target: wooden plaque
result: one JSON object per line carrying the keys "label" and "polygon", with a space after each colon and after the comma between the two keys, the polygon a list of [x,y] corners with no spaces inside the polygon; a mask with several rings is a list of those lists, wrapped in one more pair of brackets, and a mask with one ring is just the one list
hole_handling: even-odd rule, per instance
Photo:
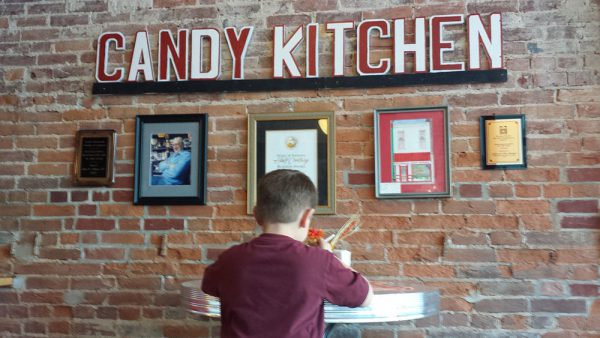
{"label": "wooden plaque", "polygon": [[114,183],[114,162],[116,150],[116,130],[81,130],[77,132],[76,141],[76,153],[74,169],[75,183],[79,185],[110,185]]}

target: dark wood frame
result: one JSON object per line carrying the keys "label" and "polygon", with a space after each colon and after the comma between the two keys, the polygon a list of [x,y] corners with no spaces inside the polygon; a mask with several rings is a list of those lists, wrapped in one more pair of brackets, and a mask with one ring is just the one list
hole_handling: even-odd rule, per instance
{"label": "dark wood frame", "polygon": [[[75,150],[74,175],[74,183],[78,185],[91,186],[107,186],[112,185],[115,181],[115,174],[116,138],[116,130],[79,130],[76,135]],[[84,148],[84,139],[92,139],[90,138],[98,139],[96,138],[107,139],[107,143],[103,154],[99,154],[104,157],[105,163],[105,168],[101,169],[104,172],[102,176],[86,176],[83,172],[90,168],[84,168],[91,164],[81,157],[86,151]]]}

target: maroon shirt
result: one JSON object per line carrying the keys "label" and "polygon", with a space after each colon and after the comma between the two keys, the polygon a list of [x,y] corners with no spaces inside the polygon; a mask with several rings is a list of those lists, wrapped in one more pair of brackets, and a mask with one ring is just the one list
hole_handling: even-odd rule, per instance
{"label": "maroon shirt", "polygon": [[205,293],[221,298],[221,336],[228,338],[236,337],[275,338],[322,338],[324,331],[323,299],[335,304],[352,307],[360,306],[365,299],[369,290],[368,282],[358,273],[344,267],[334,255],[320,248],[307,246],[287,236],[272,234],[263,234],[249,242],[232,247],[221,254],[217,261],[206,269],[203,280],[202,289]]}

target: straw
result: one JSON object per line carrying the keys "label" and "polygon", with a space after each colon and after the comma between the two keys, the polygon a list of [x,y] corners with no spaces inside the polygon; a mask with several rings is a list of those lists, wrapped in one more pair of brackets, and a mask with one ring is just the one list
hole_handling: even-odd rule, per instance
{"label": "straw", "polygon": [[332,249],[334,248],[338,241],[343,239],[349,236],[359,230],[360,224],[360,219],[358,215],[353,215],[333,236],[329,243]]}

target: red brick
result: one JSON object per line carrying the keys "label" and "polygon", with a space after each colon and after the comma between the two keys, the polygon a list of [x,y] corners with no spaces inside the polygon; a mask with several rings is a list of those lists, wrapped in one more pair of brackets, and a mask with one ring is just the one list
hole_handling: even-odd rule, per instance
{"label": "red brick", "polygon": [[561,89],[558,91],[557,100],[560,102],[573,102],[577,103],[584,102],[592,102],[598,100],[598,94],[597,89]]}
{"label": "red brick", "polygon": [[521,91],[507,92],[502,95],[499,102],[503,105],[518,105],[531,104],[550,103],[554,102],[554,91],[530,90],[525,91]]}
{"label": "red brick", "polygon": [[459,193],[461,197],[466,198],[472,198],[481,197],[482,195],[482,186],[478,184],[461,184],[459,188]]}
{"label": "red brick", "polygon": [[548,250],[538,249],[497,249],[498,260],[502,262],[523,263],[549,263],[551,260],[552,251]]}
{"label": "red brick", "polygon": [[589,284],[570,284],[571,296],[592,297],[596,297],[600,296],[599,285]]}
{"label": "red brick", "polygon": [[600,117],[600,103],[589,103],[585,104],[578,104],[577,107],[577,112],[579,117],[595,118]]}
{"label": "red brick", "polygon": [[600,253],[592,247],[588,248],[574,249],[562,249],[557,252],[557,257],[556,261],[559,263],[574,264],[592,264],[597,263],[600,257]]}
{"label": "red brick", "polygon": [[161,286],[161,281],[159,277],[119,277],[118,280],[119,287],[122,289],[150,290],[159,290]]}
{"label": "red brick", "polygon": [[411,203],[406,201],[377,200],[379,201],[364,201],[362,204],[364,214],[406,214],[410,213],[411,209]]}
{"label": "red brick", "polygon": [[64,296],[62,292],[38,292],[26,291],[21,294],[20,297],[22,303],[31,303],[52,304],[62,304]]}
{"label": "red brick", "polygon": [[122,307],[118,309],[118,315],[119,319],[124,320],[139,320],[141,316],[141,312],[139,308]]}
{"label": "red brick", "polygon": [[516,232],[495,231],[490,234],[491,244],[494,245],[518,245],[522,242],[522,237],[520,233]]}
{"label": "red brick", "polygon": [[454,232],[448,235],[447,236],[449,240],[452,244],[459,245],[467,246],[474,245],[485,245],[488,243],[487,236],[481,233],[475,233],[463,231],[458,232]]}
{"label": "red brick", "polygon": [[88,14],[84,15],[54,15],[50,17],[50,26],[64,26],[68,27],[76,25],[85,25],[89,23]]}
{"label": "red brick", "polygon": [[515,200],[511,201],[497,201],[497,210],[498,214],[545,214],[550,213],[550,203],[547,201],[541,201],[519,200]]}
{"label": "red brick", "polygon": [[129,190],[114,190],[112,195],[114,203],[115,202],[128,202],[133,200],[133,191]]}
{"label": "red brick", "polygon": [[50,192],[50,202],[56,203],[67,202],[68,194],[68,192],[66,191],[54,191]]}
{"label": "red brick", "polygon": [[167,257],[171,259],[182,260],[199,260],[202,258],[202,254],[200,248],[185,248],[173,247],[169,247],[167,251]]}
{"label": "red brick", "polygon": [[296,26],[308,24],[312,21],[309,15],[297,14],[299,15],[284,15],[270,16],[266,18],[267,26],[271,27],[279,25]]}
{"label": "red brick", "polygon": [[254,220],[246,219],[248,220],[242,219],[214,219],[213,222],[213,230],[218,231],[252,231],[255,226]]}
{"label": "red brick", "polygon": [[598,213],[598,200],[564,200],[557,203],[557,211],[564,213]]}
{"label": "red brick", "polygon": [[120,216],[139,217],[143,216],[144,212],[144,208],[141,206],[135,206],[119,204],[100,204],[100,214],[104,216]]}
{"label": "red brick", "polygon": [[561,228],[573,228],[594,229],[600,229],[600,216],[589,216],[587,217],[583,216],[579,217],[575,216],[571,216],[567,217],[562,217],[561,222]]}
{"label": "red brick", "polygon": [[541,186],[535,185],[526,185],[522,184],[520,185],[516,185],[515,188],[515,193],[516,197],[525,198],[541,197]]}
{"label": "red brick", "polygon": [[531,311],[535,313],[536,312],[563,313],[586,313],[586,305],[585,300],[559,299],[532,299],[531,302]]}
{"label": "red brick", "polygon": [[87,205],[83,204],[85,205],[79,205],[78,208],[78,215],[81,216],[96,216],[97,214],[97,209],[96,205],[90,205],[92,204]]}
{"label": "red brick", "polygon": [[145,240],[143,234],[139,233],[124,233],[118,232],[120,233],[105,233],[101,234],[102,242],[110,244],[127,244],[138,245],[143,244]]}
{"label": "red brick", "polygon": [[114,288],[116,284],[114,279],[109,277],[104,277],[102,278],[75,278],[71,280],[71,289],[82,290],[95,290],[110,289]]}
{"label": "red brick", "polygon": [[459,201],[447,200],[442,203],[442,210],[447,214],[491,214],[495,213],[495,207],[493,202],[483,201]]}
{"label": "red brick", "polygon": [[530,230],[547,230],[553,228],[553,222],[550,215],[542,215],[522,214],[520,216],[521,224],[525,229]]}
{"label": "red brick", "polygon": [[451,97],[448,100],[449,104],[453,106],[469,107],[484,106],[497,105],[498,101],[498,94],[494,93],[480,93],[476,94],[463,94]]}
{"label": "red brick", "polygon": [[560,198],[569,197],[570,195],[570,188],[568,185],[562,184],[549,184],[544,186],[544,197],[549,198]]}
{"label": "red brick", "polygon": [[199,324],[172,325],[167,324],[163,326],[162,330],[162,334],[166,337],[209,337],[209,329],[207,326]]}
{"label": "red brick", "polygon": [[63,289],[68,283],[68,279],[64,278],[46,277],[39,277],[31,276],[26,279],[26,285],[28,289]]}
{"label": "red brick", "polygon": [[444,251],[444,259],[448,261],[469,262],[496,262],[496,256],[493,250],[485,249],[460,249],[450,248]]}
{"label": "red brick", "polygon": [[[433,246],[441,246],[444,244],[445,236],[443,233],[435,232],[412,232],[396,232],[396,242],[401,245],[420,246],[424,245]],[[383,241],[378,243],[383,244]],[[353,240],[355,239],[353,234]]]}
{"label": "red brick", "polygon": [[172,229],[177,230],[183,230],[184,223],[184,219],[144,219],[144,230],[170,230]]}
{"label": "red brick", "polygon": [[85,249],[84,252],[86,259],[97,260],[120,260],[124,259],[125,255],[125,250],[118,248],[96,248],[92,249]]}
{"label": "red brick", "polygon": [[73,249],[51,248],[42,248],[40,250],[39,257],[48,259],[69,260],[77,260],[81,258],[81,253],[79,249]]}
{"label": "red brick", "polygon": [[111,219],[86,218],[81,218],[76,221],[76,228],[79,230],[101,230],[106,231],[115,229],[115,221]]}
{"label": "red brick", "polygon": [[69,335],[71,332],[71,323],[68,321],[52,321],[48,323],[48,332],[52,334],[58,334]]}
{"label": "red brick", "polygon": [[479,312],[484,313],[519,313],[528,308],[527,300],[519,298],[510,299],[504,298],[506,299],[485,299],[481,300],[474,305],[474,309]]}
{"label": "red brick", "polygon": [[88,191],[71,191],[71,200],[72,202],[76,202],[87,201],[88,199]]}
{"label": "red brick", "polygon": [[117,292],[109,295],[108,300],[108,304],[113,305],[139,305],[146,306],[152,304],[152,295],[148,294],[136,292]]}
{"label": "red brick", "polygon": [[539,169],[531,168],[526,170],[517,170],[507,171],[506,174],[507,179],[511,181],[524,182],[546,182],[559,181],[560,173],[558,169]]}
{"label": "red brick", "polygon": [[454,268],[450,266],[440,265],[421,265],[405,264],[403,268],[404,275],[409,277],[432,278],[453,278],[455,275]]}
{"label": "red brick", "polygon": [[293,3],[293,7],[295,12],[311,12],[326,11],[335,10],[337,7],[337,1],[333,0],[326,0],[322,1],[318,0],[310,0],[308,1],[304,1],[296,3]]}
{"label": "red brick", "polygon": [[509,184],[490,184],[489,189],[489,193],[490,197],[499,197],[497,198],[506,197],[513,197],[514,195],[513,189],[513,185]]}
{"label": "red brick", "polygon": [[67,205],[62,206],[58,205],[33,205],[33,215],[38,216],[73,216],[75,213],[75,209],[73,206]]}
{"label": "red brick", "polygon": [[567,169],[567,176],[569,182],[589,182],[589,181],[593,182],[600,181],[600,168],[595,168],[577,169],[573,168],[571,169]]}

